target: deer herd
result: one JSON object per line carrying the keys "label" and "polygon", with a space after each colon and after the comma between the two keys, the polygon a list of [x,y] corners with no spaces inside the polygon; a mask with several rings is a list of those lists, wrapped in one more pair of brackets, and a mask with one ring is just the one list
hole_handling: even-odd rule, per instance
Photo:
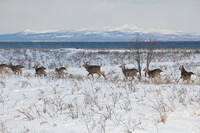
{"label": "deer herd", "polygon": [[[90,60],[91,61],[83,62],[83,66],[88,72],[87,78],[91,74],[93,79],[93,74],[98,74],[98,78],[96,79],[99,79],[101,75],[106,79],[105,73],[104,70],[104,66],[90,65],[88,64],[92,61]],[[16,76],[17,75],[22,75],[22,69],[25,68],[21,65],[12,65],[12,63],[11,63],[7,65],[5,64],[0,64],[0,74],[3,75],[7,73],[8,73],[8,68],[10,68]],[[134,80],[136,76],[140,81],[141,79],[141,77],[139,71],[136,69],[135,68],[129,69],[125,68],[126,64],[121,64],[123,65],[119,66],[121,68],[122,72],[124,75],[126,80],[129,79]],[[180,65],[179,69],[181,72],[181,76],[178,81],[178,83],[181,78],[183,80],[182,84],[186,79],[188,85],[190,82],[190,80],[193,84],[196,79],[196,75],[192,72],[187,72],[184,67],[184,66]],[[160,84],[162,80],[161,77],[161,72],[164,72],[160,69],[149,70],[146,66],[143,71],[145,72],[145,77],[149,76],[148,77],[148,78],[157,79]],[[45,67],[38,67],[38,65],[36,65],[33,67],[35,70],[35,75],[44,77],[47,76],[46,69]],[[67,68],[70,66],[66,66],[66,67],[55,68],[55,72],[58,74],[59,78],[63,78],[67,76]]]}

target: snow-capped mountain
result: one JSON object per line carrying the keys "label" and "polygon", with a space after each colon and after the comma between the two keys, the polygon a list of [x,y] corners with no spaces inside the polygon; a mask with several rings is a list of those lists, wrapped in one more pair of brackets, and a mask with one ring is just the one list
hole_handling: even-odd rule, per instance
{"label": "snow-capped mountain", "polygon": [[158,41],[200,41],[200,34],[194,33],[187,33],[180,31],[167,30],[151,29],[145,29],[139,28],[134,25],[130,24],[126,24],[119,27],[114,28],[110,28],[108,27],[96,30],[87,30],[87,29],[72,31],[62,31],[54,30],[34,31],[29,29],[22,32],[20,32],[12,34],[6,34],[0,35],[0,41],[130,41],[134,40],[138,34],[140,38],[144,40],[151,38],[152,38]]}
{"label": "snow-capped mountain", "polygon": [[47,33],[58,32],[58,30],[46,30],[38,31],[34,31],[30,29],[27,29],[23,31],[22,34],[34,34]]}

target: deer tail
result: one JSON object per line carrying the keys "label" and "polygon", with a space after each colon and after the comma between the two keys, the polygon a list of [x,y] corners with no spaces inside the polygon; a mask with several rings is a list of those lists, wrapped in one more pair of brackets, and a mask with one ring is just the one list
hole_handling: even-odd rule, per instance
{"label": "deer tail", "polygon": [[100,72],[104,74],[105,73],[104,68],[102,65],[100,68]]}
{"label": "deer tail", "polygon": [[192,81],[196,80],[197,76],[196,78],[196,75],[192,74],[190,78]]}

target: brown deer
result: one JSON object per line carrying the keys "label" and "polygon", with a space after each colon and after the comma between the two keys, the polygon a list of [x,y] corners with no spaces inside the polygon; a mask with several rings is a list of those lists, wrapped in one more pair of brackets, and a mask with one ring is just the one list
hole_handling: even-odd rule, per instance
{"label": "brown deer", "polygon": [[164,72],[160,69],[149,70],[146,66],[145,69],[142,71],[145,71],[145,76],[146,78],[148,74],[148,78],[156,78],[157,77],[160,84],[162,80],[161,77],[160,73],[162,72]]}
{"label": "brown deer", "polygon": [[179,68],[179,69],[181,72],[181,76],[178,81],[179,83],[179,81],[182,77],[183,81],[182,84],[186,79],[187,81],[187,83],[188,85],[191,80],[193,84],[196,79],[196,75],[192,72],[187,72],[183,66],[182,64]]}
{"label": "brown deer", "polygon": [[57,72],[59,78],[63,78],[67,76],[66,73],[67,75],[67,67],[69,66],[65,67],[55,68],[55,72]]}
{"label": "brown deer", "polygon": [[137,77],[140,81],[140,78],[138,70],[134,68],[130,69],[126,69],[125,66],[127,64],[123,64],[119,67],[121,68],[126,80],[130,77],[131,77],[133,81],[135,78],[133,77],[137,76]]}
{"label": "brown deer", "polygon": [[22,69],[25,68],[21,65],[17,65],[13,66],[11,62],[8,66],[10,69],[11,67],[11,69],[14,73],[16,75],[22,75]]}
{"label": "brown deer", "polygon": [[38,69],[38,65],[36,65],[32,68],[34,68],[36,73],[35,74],[35,75],[42,76],[47,76],[46,72],[46,68],[44,67],[39,67]]}
{"label": "brown deer", "polygon": [[8,66],[5,64],[0,64],[0,72],[3,76],[5,73],[8,73]]}
{"label": "brown deer", "polygon": [[85,62],[83,65],[88,72],[89,72],[87,76],[88,77],[91,73],[93,79],[93,75],[94,73],[98,74],[98,78],[96,79],[99,79],[101,75],[105,78],[103,79],[106,79],[104,72],[104,67],[102,66],[93,65],[89,65],[89,62],[91,62],[92,57],[90,60],[90,61]]}

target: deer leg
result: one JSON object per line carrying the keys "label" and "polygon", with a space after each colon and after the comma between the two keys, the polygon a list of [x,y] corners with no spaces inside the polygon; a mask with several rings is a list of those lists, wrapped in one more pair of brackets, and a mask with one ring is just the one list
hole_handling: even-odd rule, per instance
{"label": "deer leg", "polygon": [[89,72],[87,76],[87,79],[90,74]]}
{"label": "deer leg", "polygon": [[45,77],[48,75],[45,73],[44,76]]}
{"label": "deer leg", "polygon": [[161,84],[162,80],[163,79],[159,78],[159,84]]}
{"label": "deer leg", "polygon": [[181,78],[181,76],[178,81],[178,84],[179,82]]}
{"label": "deer leg", "polygon": [[92,76],[92,80],[94,78],[93,73],[91,74]]}
{"label": "deer leg", "polygon": [[93,74],[94,73],[89,73],[88,72],[87,79],[89,75],[92,75],[92,79],[94,77]]}
{"label": "deer leg", "polygon": [[188,78],[187,81],[188,86],[190,81]]}
{"label": "deer leg", "polygon": [[64,78],[64,74],[59,75],[62,77],[60,78]]}
{"label": "deer leg", "polygon": [[140,80],[140,76],[138,75],[135,76]]}
{"label": "deer leg", "polygon": [[160,84],[162,81],[160,74],[158,77],[159,81]]}
{"label": "deer leg", "polygon": [[2,71],[1,76],[2,77],[4,77],[4,73]]}
{"label": "deer leg", "polygon": [[184,83],[184,79],[183,78],[182,85]]}
{"label": "deer leg", "polygon": [[98,78],[96,79],[99,79],[101,75],[100,73],[96,73],[98,74]]}
{"label": "deer leg", "polygon": [[196,84],[195,83],[193,79],[192,81],[192,85]]}
{"label": "deer leg", "polygon": [[134,76],[131,76],[131,80],[134,80],[135,79]]}
{"label": "deer leg", "polygon": [[106,79],[105,74],[103,73],[100,74],[103,75],[104,79]]}

